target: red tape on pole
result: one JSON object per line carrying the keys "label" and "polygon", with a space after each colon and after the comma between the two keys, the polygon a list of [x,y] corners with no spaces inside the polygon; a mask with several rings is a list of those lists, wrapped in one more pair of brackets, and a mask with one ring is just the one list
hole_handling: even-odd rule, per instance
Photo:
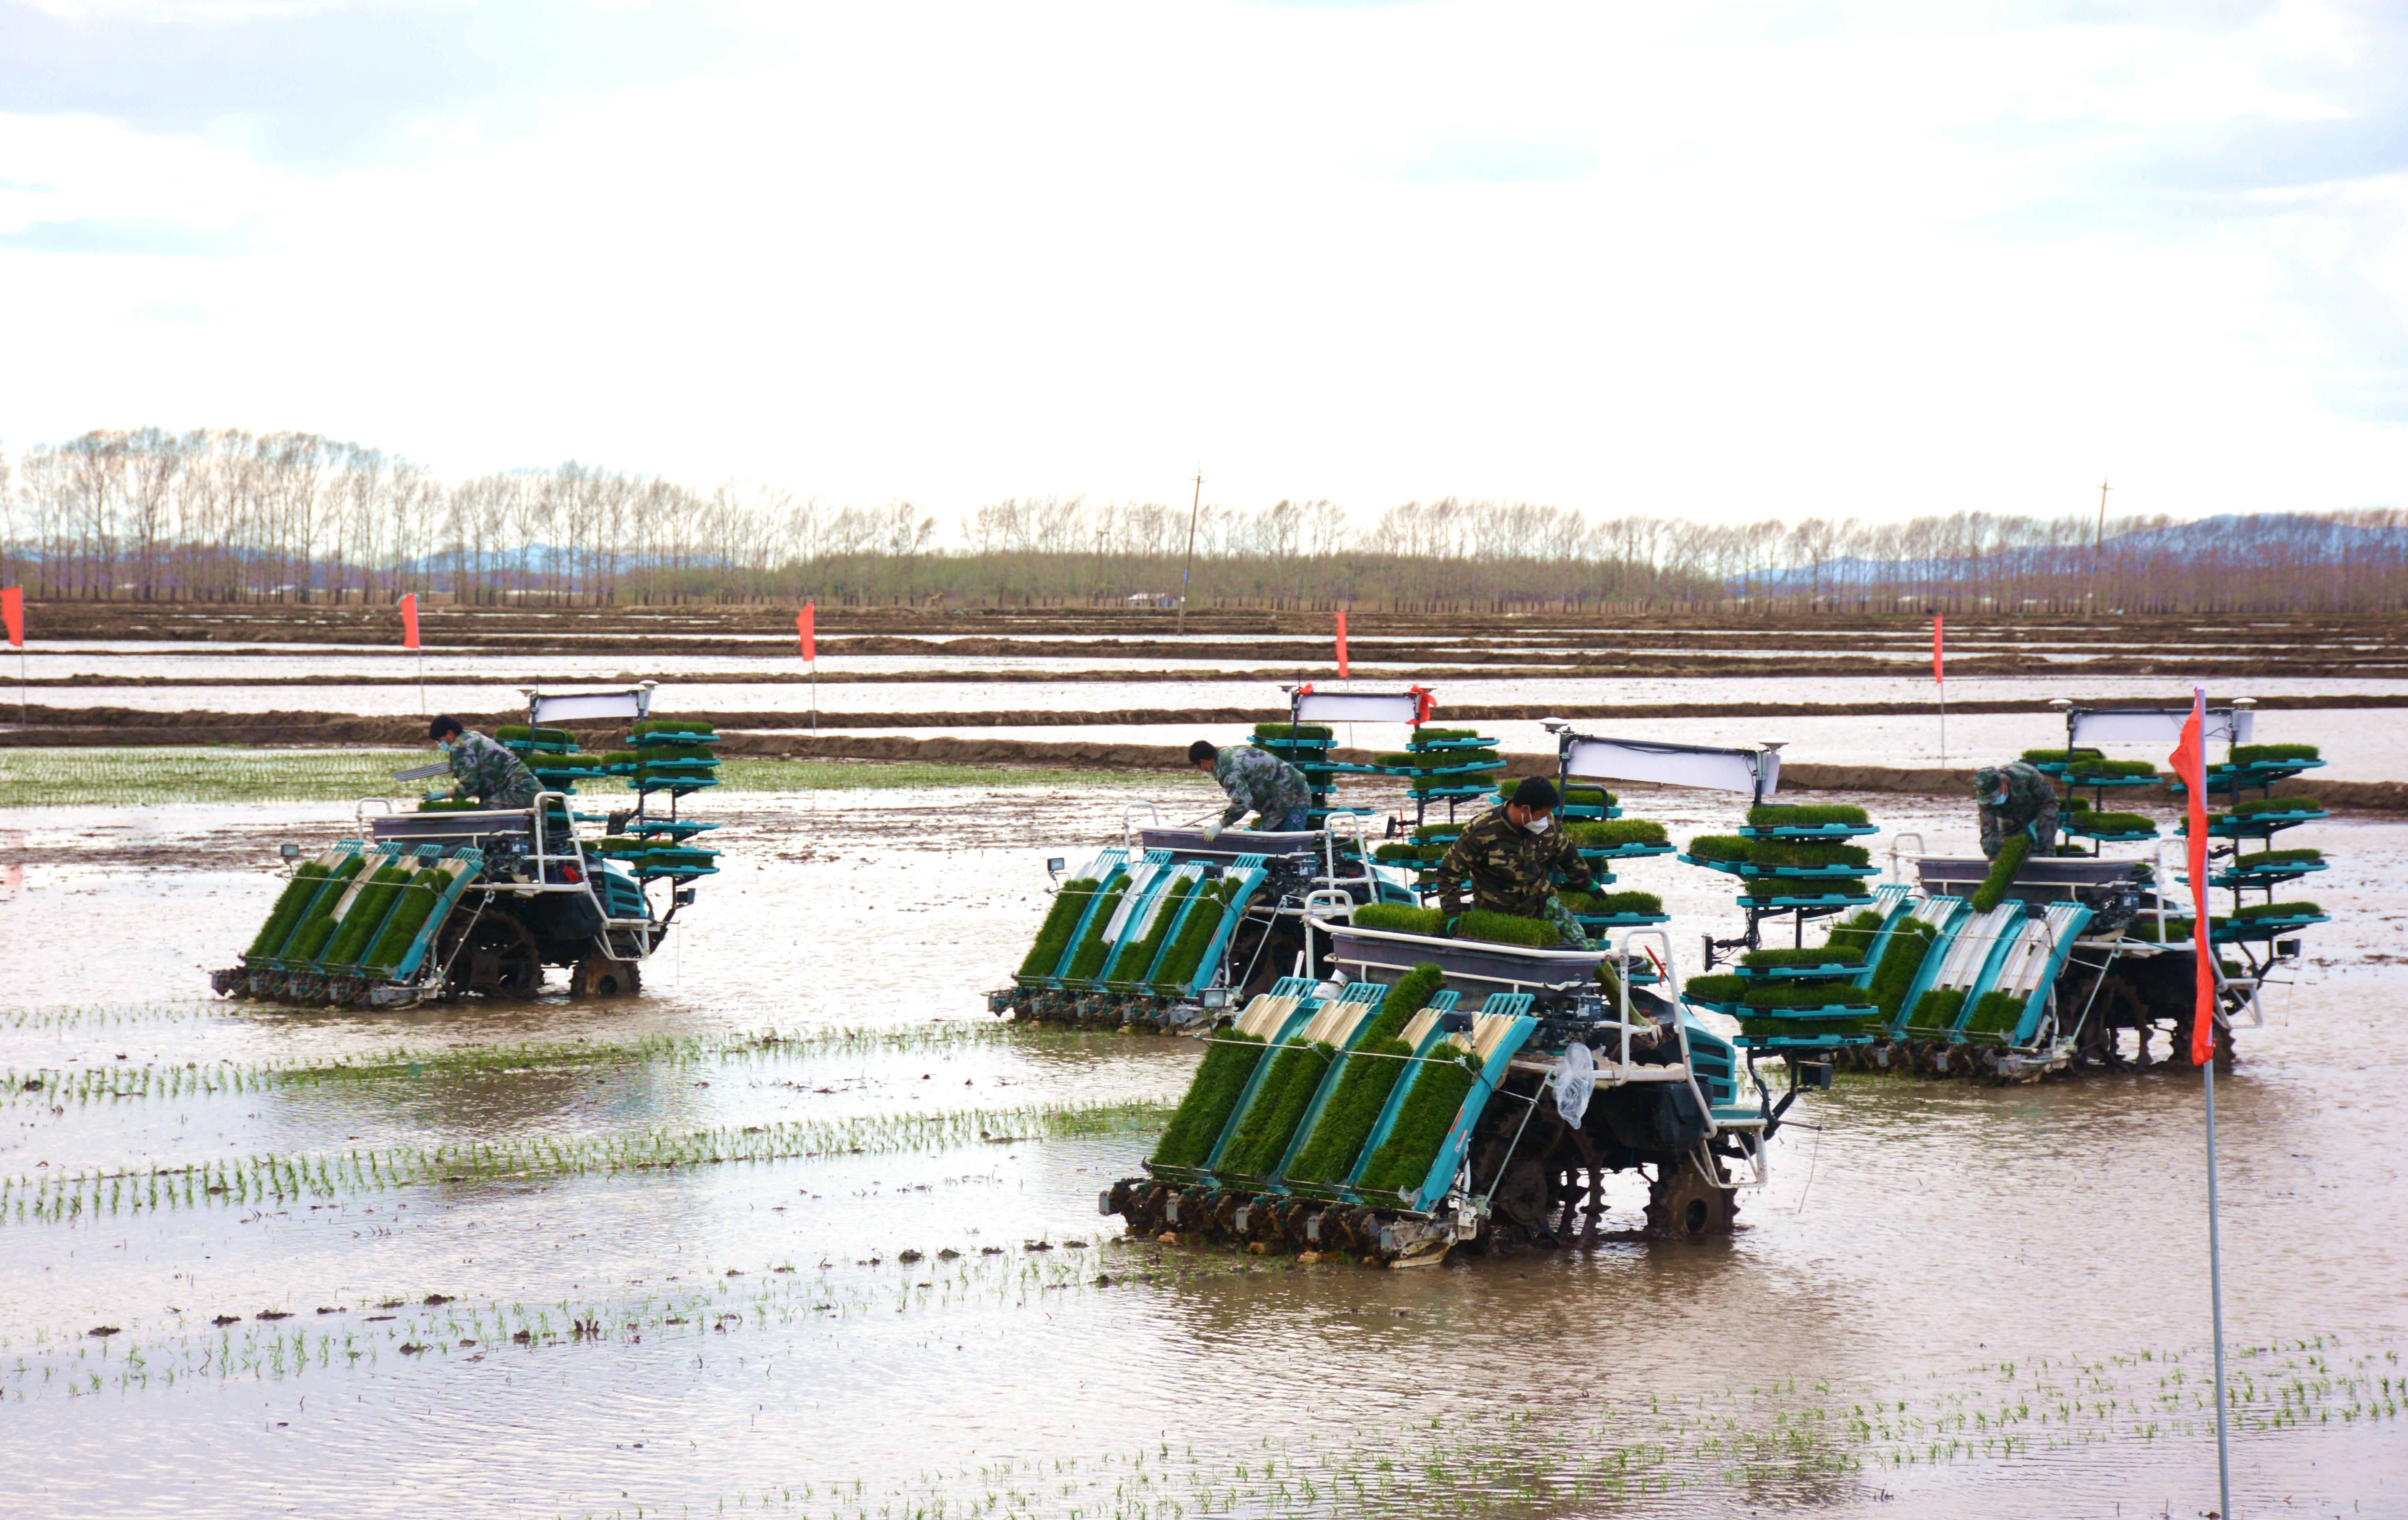
{"label": "red tape on pole", "polygon": [[2190,1061],[2195,1066],[2204,1065],[2213,1055],[2216,1010],[2215,982],[2208,881],[2209,841],[2205,788],[2203,689],[2194,688],[2194,707],[2169,763],[2186,787],[2187,868],[2194,907],[2195,994]]}
{"label": "red tape on pole", "polygon": [[815,662],[815,600],[808,603],[797,614],[796,624],[801,658]]}
{"label": "red tape on pole", "polygon": [[415,593],[403,595],[398,603],[404,636],[404,646],[406,650],[415,651],[421,649],[418,608]]}
{"label": "red tape on pole", "polygon": [[1338,674],[1340,679],[1347,679],[1349,671],[1347,641],[1347,613],[1340,609],[1336,614],[1336,652]]}
{"label": "red tape on pole", "polygon": [[7,640],[11,647],[22,648],[24,643],[23,595],[22,587],[0,588],[0,621],[5,621]]}

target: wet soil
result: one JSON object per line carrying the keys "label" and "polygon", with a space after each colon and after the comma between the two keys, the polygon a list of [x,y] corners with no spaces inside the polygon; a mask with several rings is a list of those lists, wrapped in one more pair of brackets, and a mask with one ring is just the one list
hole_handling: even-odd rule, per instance
{"label": "wet soil", "polygon": [[[1045,860],[1117,841],[1120,807],[1066,786],[727,798],[724,860],[633,1000],[474,1004],[378,1016],[208,1002],[196,975],[244,940],[276,892],[275,842],[313,846],[345,828],[346,808],[59,809],[0,814],[12,989],[0,1013],[0,1365],[20,1501],[41,1514],[698,1512],[1100,1513],[1392,1513],[2103,1515],[2214,1509],[2213,1449],[2197,1409],[2206,1321],[2196,1079],[2160,1072],[2004,1089],[1852,1077],[1804,1103],[1732,1240],[1698,1247],[1627,1240],[1396,1274],[1122,1241],[1093,1198],[1152,1144],[1141,1119],[1067,1133],[1039,1109],[1174,1097],[1197,1054],[1188,1040],[1000,1029],[981,1011],[1045,909]],[[2395,1417],[2378,1412],[2401,1374],[2403,1177],[2383,1139],[2407,1115],[2408,1054],[2392,1039],[2408,891],[2408,826],[2331,821],[2286,837],[2334,858],[2314,893],[2334,914],[2220,1086],[2228,1312],[2237,1369],[2266,1374],[2235,1447],[2243,1513],[2382,1513],[2403,1498]],[[1622,874],[1668,900],[1677,951],[1735,918],[1724,878],[1657,860]],[[819,1136],[771,1160],[606,1167],[586,1160],[654,1136]],[[275,1168],[440,1146],[456,1172],[321,1183]],[[18,1215],[39,1178],[82,1166],[136,1174],[71,1218]],[[1885,825],[1970,849],[1970,825],[1951,801],[1864,796]],[[1730,824],[1737,801],[1661,793],[1632,808],[1686,836]],[[149,1174],[207,1164],[256,1187],[154,1207]],[[538,1151],[556,1159],[496,1171],[477,1157]],[[1610,1226],[1635,1225],[1641,1192],[1616,1192]],[[945,1113],[972,1114],[961,1140],[927,1141]],[[1157,799],[1175,817],[1204,794],[1168,785]]]}

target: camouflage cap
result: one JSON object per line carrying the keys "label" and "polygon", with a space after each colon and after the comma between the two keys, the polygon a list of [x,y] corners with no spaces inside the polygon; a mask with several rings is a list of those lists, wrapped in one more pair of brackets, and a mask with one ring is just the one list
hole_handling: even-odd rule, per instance
{"label": "camouflage cap", "polygon": [[2004,778],[1997,767],[1982,767],[1974,773],[1973,785],[1977,800],[1985,803],[1995,803],[2004,799],[2007,790]]}

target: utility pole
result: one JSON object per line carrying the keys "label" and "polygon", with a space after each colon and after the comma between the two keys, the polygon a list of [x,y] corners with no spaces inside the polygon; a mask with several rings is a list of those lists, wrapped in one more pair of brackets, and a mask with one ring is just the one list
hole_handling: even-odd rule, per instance
{"label": "utility pole", "polygon": [[2107,495],[2111,488],[2102,473],[2097,527],[2094,537],[2094,551],[2089,598],[2091,614],[2096,615],[2101,555],[2103,545],[2103,524]]}
{"label": "utility pole", "polygon": [[1191,506],[1191,521],[1182,572],[1182,591],[1180,595],[1176,633],[1183,634],[1184,614],[1187,603],[1195,538],[1200,505],[1200,488],[1203,479],[1199,470],[1195,480],[1195,492]]}

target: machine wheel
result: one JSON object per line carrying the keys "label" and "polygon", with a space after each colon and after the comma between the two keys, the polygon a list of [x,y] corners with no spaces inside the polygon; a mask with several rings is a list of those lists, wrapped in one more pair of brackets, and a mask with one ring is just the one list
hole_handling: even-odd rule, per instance
{"label": "machine wheel", "polygon": [[521,999],[532,997],[540,987],[542,968],[538,949],[531,932],[513,914],[490,909],[471,921],[457,917],[446,925],[437,946],[442,963],[449,967],[445,991],[450,996],[477,992]]}
{"label": "machine wheel", "polygon": [[604,997],[633,996],[640,991],[640,973],[638,962],[614,960],[596,952],[590,953],[576,963],[571,974],[571,991],[577,997]]}
{"label": "machine wheel", "polygon": [[1735,1226],[1738,1203],[1735,1190],[1721,1183],[1721,1165],[1708,1156],[1693,1155],[1661,1165],[1651,1187],[1646,1212],[1648,1235],[1668,1239],[1699,1239],[1730,1233]]}

